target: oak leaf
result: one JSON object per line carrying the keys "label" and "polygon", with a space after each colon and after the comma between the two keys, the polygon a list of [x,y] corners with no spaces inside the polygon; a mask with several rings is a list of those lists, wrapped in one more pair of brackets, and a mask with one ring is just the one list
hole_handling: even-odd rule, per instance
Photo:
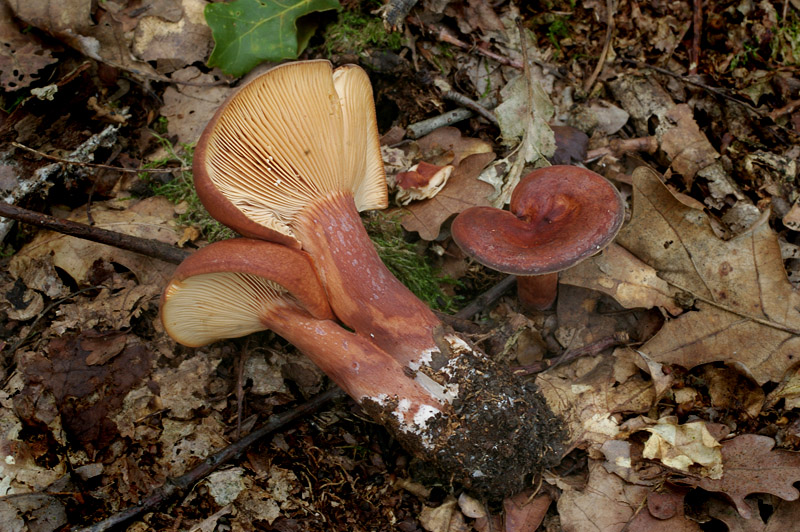
{"label": "oak leaf", "polygon": [[769,380],[780,381],[785,372],[795,364],[800,341],[800,297],[793,289],[784,270],[778,240],[769,226],[767,212],[747,231],[727,241],[720,240],[714,233],[709,218],[703,211],[686,206],[675,198],[652,170],[641,166],[633,174],[634,203],[632,220],[620,233],[616,242],[659,272],[659,276],[674,287],[691,295],[698,311],[685,313],[677,319],[668,321],[655,337],[642,347],[642,351],[661,363],[676,364],[689,368],[706,363],[721,361],[742,366],[760,385]]}
{"label": "oak leaf", "polygon": [[745,497],[752,493],[769,493],[788,501],[797,500],[800,494],[793,484],[800,480],[800,454],[773,449],[775,442],[772,438],[754,434],[744,434],[722,443],[722,455],[724,471],[722,478],[718,479],[704,478],[698,482],[697,486],[708,491],[724,493],[732,500],[741,516],[748,520],[752,514],[752,508],[745,502]]}

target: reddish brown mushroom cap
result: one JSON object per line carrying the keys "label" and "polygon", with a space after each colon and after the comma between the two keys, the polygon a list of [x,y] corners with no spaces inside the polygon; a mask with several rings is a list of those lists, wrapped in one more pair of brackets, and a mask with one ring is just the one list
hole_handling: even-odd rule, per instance
{"label": "reddish brown mushroom cap", "polygon": [[458,215],[452,225],[452,237],[462,250],[479,262],[498,271],[519,275],[538,275],[561,271],[595,254],[609,244],[617,234],[624,219],[624,204],[615,187],[603,177],[586,169],[570,166],[553,166],[533,171],[522,179],[512,194],[509,211],[485,207],[473,207]]}
{"label": "reddish brown mushroom cap", "polygon": [[274,243],[242,238],[213,243],[190,256],[177,268],[171,281],[165,288],[161,300],[161,317],[166,331],[177,341],[185,345],[196,347],[224,338],[234,338],[269,328],[268,315],[281,309],[297,309],[320,321],[334,318],[326,294],[306,253]]}

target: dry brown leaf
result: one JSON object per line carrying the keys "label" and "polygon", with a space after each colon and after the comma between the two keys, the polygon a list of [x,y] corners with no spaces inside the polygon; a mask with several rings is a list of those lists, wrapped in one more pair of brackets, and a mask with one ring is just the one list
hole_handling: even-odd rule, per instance
{"label": "dry brown leaf", "polygon": [[601,253],[561,273],[559,277],[559,283],[583,287],[602,292],[612,297],[625,308],[642,308],[663,307],[672,315],[680,314],[682,310],[672,298],[673,290],[664,279],[659,278],[655,269],[649,266],[620,246],[613,243]]}
{"label": "dry brown leaf", "polygon": [[727,241],[716,238],[706,213],[686,206],[672,195],[652,170],[641,166],[633,174],[634,204],[632,220],[620,233],[616,242],[657,270],[660,277],[696,298],[697,312],[689,312],[667,323],[641,350],[659,362],[691,368],[704,363],[722,361],[743,366],[760,385],[769,380],[780,381],[786,371],[796,363],[796,353],[800,346],[800,297],[793,289],[784,270],[777,238],[769,227],[767,215],[747,231]]}
{"label": "dry brown leaf", "polygon": [[714,163],[719,154],[700,130],[693,117],[691,108],[686,104],[678,104],[665,113],[665,117],[674,124],[672,128],[666,130],[661,138],[661,147],[671,160],[671,166],[674,171],[682,175],[687,183],[691,183],[698,172]]}
{"label": "dry brown leaf", "polygon": [[153,16],[149,11],[138,21],[131,46],[133,53],[143,61],[159,61],[159,68],[165,61],[172,71],[197,62],[205,62],[213,46],[211,31],[205,21],[203,10],[207,3],[203,0],[180,0],[183,16],[175,21],[166,20],[160,16]]}
{"label": "dry brown leaf", "polygon": [[617,349],[612,355],[578,359],[571,364],[554,368],[538,375],[536,382],[552,410],[563,417],[571,446],[582,444],[588,446],[591,453],[598,457],[602,456],[599,450],[603,443],[616,437],[621,431],[614,414],[621,412],[647,412],[657,400],[653,380],[646,380],[641,376],[637,361],[638,356],[630,349]]}
{"label": "dry brown leaf", "polygon": [[[169,279],[175,266],[140,254],[54,232],[42,231],[13,257],[8,270],[17,277],[43,257],[52,256],[53,265],[63,270],[80,285],[86,284],[93,265],[97,260],[120,264],[132,271],[142,286],[164,286]],[[174,206],[163,197],[151,197],[121,211],[123,204],[111,202],[93,204],[92,213],[95,226],[144,238],[149,238],[172,244],[176,243],[180,237],[171,222],[174,214]],[[86,209],[78,209],[68,219],[87,224]]]}
{"label": "dry brown leaf", "polygon": [[163,98],[164,104],[160,110],[160,114],[168,119],[167,126],[169,135],[176,135],[180,143],[192,143],[197,141],[203,129],[221,104],[233,89],[226,86],[213,86],[212,84],[218,81],[212,74],[204,74],[197,67],[191,66],[174,73],[172,76],[173,80],[202,84],[208,84],[208,86],[180,85],[171,85],[165,90]]}
{"label": "dry brown leaf", "polygon": [[441,225],[452,215],[459,213],[472,206],[488,206],[490,203],[486,197],[494,191],[492,186],[477,179],[481,172],[495,157],[495,153],[477,153],[466,157],[458,165],[451,176],[446,186],[433,198],[410,205],[402,210],[402,225],[406,230],[419,232],[421,238],[425,240],[434,240],[439,234]]}
{"label": "dry brown leaf", "polygon": [[722,457],[720,449],[720,445],[707,429],[704,422],[696,421],[683,424],[678,424],[677,418],[671,416],[659,419],[655,425],[645,428],[651,435],[645,443],[642,456],[647,459],[655,459],[660,461],[668,467],[688,473],[692,471],[713,478],[720,478],[722,474]]}
{"label": "dry brown leaf", "polygon": [[[661,532],[697,532],[701,530],[698,524],[685,518],[684,514],[681,493],[670,494],[668,498],[664,496],[656,496],[663,508],[657,508],[657,512],[671,517],[659,519],[652,516],[648,507],[648,498],[653,493],[649,488],[628,484],[616,475],[608,472],[604,468],[601,461],[591,460],[589,464],[589,479],[586,486],[581,490],[566,489],[558,501],[558,509],[564,532],[602,531],[607,532],[636,531]],[[667,502],[675,511],[669,513],[663,506]]]}
{"label": "dry brown leaf", "polygon": [[504,532],[523,532],[536,530],[543,520],[552,502],[552,498],[546,494],[539,495],[531,500],[532,493],[530,489],[503,500],[503,506],[505,513],[504,528]]}
{"label": "dry brown leaf", "polygon": [[5,45],[0,48],[0,87],[10,92],[25,88],[37,79],[37,73],[45,67],[57,61],[51,54],[49,50],[43,48],[37,38],[29,33],[22,33],[12,19],[11,10],[4,2],[0,2],[0,41]]}
{"label": "dry brown leaf", "polygon": [[437,129],[416,141],[419,149],[418,158],[432,164],[443,165],[450,164],[456,166],[463,160],[472,155],[482,153],[493,153],[492,146],[485,141],[477,138],[463,137],[459,129],[450,126]]}
{"label": "dry brown leaf", "polygon": [[773,449],[775,442],[772,438],[754,434],[744,434],[722,443],[722,454],[724,471],[721,479],[717,480],[706,478],[699,481],[697,486],[708,491],[723,493],[732,500],[741,516],[748,520],[752,514],[752,510],[744,498],[752,493],[769,493],[790,501],[797,500],[800,494],[793,484],[800,480],[800,454]]}
{"label": "dry brown leaf", "polygon": [[[149,372],[153,358],[151,352],[134,336],[127,336],[121,348],[117,342],[120,333],[99,334],[91,330],[80,334],[68,335],[51,340],[47,347],[47,356],[37,353],[24,357],[19,366],[27,384],[20,396],[35,403],[41,392],[42,385],[52,394],[66,430],[70,432],[72,442],[81,444],[89,451],[101,449],[110,443],[117,435],[116,427],[110,417],[120,410],[126,393],[139,383]],[[108,358],[106,363],[98,364],[99,358]]]}
{"label": "dry brown leaf", "polygon": [[136,58],[131,52],[129,38],[122,23],[115,19],[111,12],[103,9],[102,2],[94,14],[96,22],[92,20],[92,2],[88,0],[65,0],[56,4],[49,2],[34,2],[22,0],[8,0],[8,4],[17,18],[56,37],[90,58],[133,73],[159,79],[165,79],[147,63]]}

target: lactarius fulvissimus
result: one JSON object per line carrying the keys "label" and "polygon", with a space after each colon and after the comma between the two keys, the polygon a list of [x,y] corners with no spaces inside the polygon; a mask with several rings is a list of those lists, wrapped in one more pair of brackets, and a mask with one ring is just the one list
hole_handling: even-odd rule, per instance
{"label": "lactarius fulvissimus", "polygon": [[[523,382],[454,333],[445,329],[433,312],[398,281],[381,262],[359,218],[359,211],[386,207],[387,195],[371,89],[367,75],[357,66],[344,66],[334,70],[326,60],[282,64],[245,85],[220,108],[202,135],[195,154],[194,171],[198,194],[211,215],[246,236],[271,241],[308,253],[335,317],[359,336],[390,356],[403,368],[404,377],[447,392],[432,392],[452,410],[448,415],[433,415],[426,423],[436,434],[422,458],[431,461],[443,476],[497,498],[521,488],[526,474],[541,469],[557,455],[562,437],[560,425],[534,386]],[[374,417],[403,398],[395,395],[391,384],[382,399],[361,402]]]}

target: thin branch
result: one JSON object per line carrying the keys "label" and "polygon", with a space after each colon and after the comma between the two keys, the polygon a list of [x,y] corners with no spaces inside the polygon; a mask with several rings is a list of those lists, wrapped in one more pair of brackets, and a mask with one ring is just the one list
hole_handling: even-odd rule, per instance
{"label": "thin branch", "polygon": [[134,252],[175,264],[182,262],[191,252],[157,240],[137,237],[88,225],[81,223],[54,217],[12,205],[0,201],[0,216],[9,218],[38,227],[55,231],[65,234]]}
{"label": "thin branch", "polygon": [[604,45],[597,64],[591,76],[589,77],[584,85],[584,90],[587,94],[590,93],[593,86],[604,66],[607,58],[611,43],[614,27],[614,4],[613,0],[606,0],[607,21],[606,19],[607,27],[605,37]]}
{"label": "thin branch", "polygon": [[89,167],[105,169],[128,173],[169,173],[177,171],[190,171],[192,167],[186,166],[167,168],[149,168],[132,169],[96,163],[83,162],[60,158],[42,152],[35,149],[13,141],[12,140],[11,145],[35,154],[43,158],[67,165],[72,165],[84,167]]}
{"label": "thin branch", "polygon": [[476,314],[491,306],[516,283],[516,276],[510,275],[480,295],[459,311],[453,315],[456,319],[470,319]]}
{"label": "thin branch", "polygon": [[331,388],[308,401],[286,412],[271,417],[270,421],[243,438],[212,455],[199,465],[185,474],[178,477],[170,478],[161,486],[153,490],[141,501],[136,505],[121,511],[104,520],[89,526],[77,530],[76,532],[103,532],[153,510],[170,499],[176,493],[187,489],[245,450],[250,446],[266,436],[282,428],[292,422],[317,410],[330,401],[344,397],[344,392],[338,388]]}
{"label": "thin branch", "polygon": [[469,98],[457,92],[452,90],[442,93],[443,98],[454,102],[461,106],[466,108],[478,114],[494,125],[499,126],[498,120],[494,113],[476,101]]}
{"label": "thin branch", "polygon": [[758,116],[763,117],[769,116],[751,105],[728,94],[724,91],[720,89],[695,80],[686,76],[680,75],[663,68],[651,65],[638,61],[626,58],[620,58],[623,62],[637,66],[639,68],[645,68],[653,70],[658,73],[673,77],[691,85],[696,86],[714,94],[744,107]]}
{"label": "thin branch", "polygon": [[700,60],[703,17],[702,6],[702,0],[693,0],[693,34],[691,54],[691,59],[689,71],[689,75],[696,75],[697,73]]}

